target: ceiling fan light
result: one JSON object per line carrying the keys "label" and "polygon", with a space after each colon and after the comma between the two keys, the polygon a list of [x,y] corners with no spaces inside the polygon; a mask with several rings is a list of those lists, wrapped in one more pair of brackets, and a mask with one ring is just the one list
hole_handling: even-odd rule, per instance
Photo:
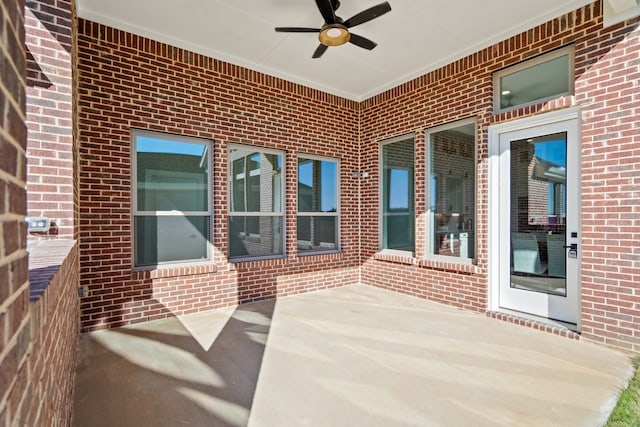
{"label": "ceiling fan light", "polygon": [[338,24],[334,24],[330,25],[323,27],[319,34],[318,38],[321,43],[327,46],[337,46],[342,45],[348,42],[350,38],[350,34],[347,29],[347,28],[342,25]]}

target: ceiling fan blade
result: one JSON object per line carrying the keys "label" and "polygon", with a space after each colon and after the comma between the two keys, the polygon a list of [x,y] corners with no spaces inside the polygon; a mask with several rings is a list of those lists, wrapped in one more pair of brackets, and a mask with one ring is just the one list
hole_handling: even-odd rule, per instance
{"label": "ceiling fan blade", "polygon": [[312,58],[320,58],[328,48],[329,47],[323,44],[319,44],[319,45],[312,55]]}
{"label": "ceiling fan blade", "polygon": [[374,19],[392,10],[389,2],[384,2],[359,13],[348,19],[342,23],[348,28],[350,28],[364,23]]}
{"label": "ceiling fan blade", "polygon": [[350,33],[350,38],[349,42],[355,45],[368,50],[371,50],[377,46],[377,43],[374,42],[366,38],[353,33]]}
{"label": "ceiling fan blade", "polygon": [[332,3],[332,0],[316,0],[316,3],[319,10],[324,19],[327,24],[335,24],[336,20],[334,11]]}
{"label": "ceiling fan blade", "polygon": [[275,30],[277,32],[298,33],[319,33],[320,29],[315,28],[299,27],[276,27]]}

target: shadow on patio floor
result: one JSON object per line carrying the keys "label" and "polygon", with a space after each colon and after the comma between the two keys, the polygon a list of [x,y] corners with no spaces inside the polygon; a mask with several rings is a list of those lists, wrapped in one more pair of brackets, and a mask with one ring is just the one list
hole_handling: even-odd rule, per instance
{"label": "shadow on patio floor", "polygon": [[619,392],[632,372],[629,359],[617,352],[588,343],[568,339],[368,286],[350,286],[237,307],[86,335],[82,337],[75,401],[75,425],[80,427],[119,426],[409,426],[599,426],[605,420]]}

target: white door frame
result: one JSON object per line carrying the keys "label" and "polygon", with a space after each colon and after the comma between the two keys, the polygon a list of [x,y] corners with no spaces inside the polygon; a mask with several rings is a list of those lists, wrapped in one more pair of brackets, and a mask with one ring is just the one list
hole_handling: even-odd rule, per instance
{"label": "white door frame", "polygon": [[[580,128],[581,110],[575,107],[542,114],[505,123],[493,125],[488,128],[488,264],[488,309],[491,311],[510,312],[500,307],[500,274],[499,270],[500,262],[499,256],[500,252],[500,241],[499,237],[500,223],[499,211],[500,197],[500,135],[506,133],[572,120],[576,120],[577,126],[578,150],[580,146]],[[581,329],[580,320],[580,303],[581,297],[580,281],[578,277],[577,290],[578,300],[576,325],[577,331]],[[551,323],[559,323],[554,321],[533,316],[535,319]],[[578,217],[578,226],[581,221]],[[517,313],[523,317],[527,316]],[[580,199],[578,194],[578,204]]]}

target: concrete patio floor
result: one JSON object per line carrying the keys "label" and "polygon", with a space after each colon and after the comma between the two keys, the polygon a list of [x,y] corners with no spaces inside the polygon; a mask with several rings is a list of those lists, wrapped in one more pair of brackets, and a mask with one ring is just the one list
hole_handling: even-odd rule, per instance
{"label": "concrete patio floor", "polygon": [[365,286],[351,286],[285,298],[85,335],[81,342],[75,393],[74,425],[83,427],[154,426],[601,426],[632,372],[630,361],[624,355],[602,347],[557,336],[407,296]]}

